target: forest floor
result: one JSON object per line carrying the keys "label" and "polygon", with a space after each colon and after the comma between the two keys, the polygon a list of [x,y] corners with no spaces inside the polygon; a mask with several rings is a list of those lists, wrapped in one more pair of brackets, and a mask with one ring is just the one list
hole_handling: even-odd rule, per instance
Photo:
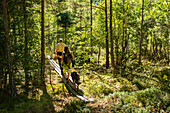
{"label": "forest floor", "polygon": [[95,99],[93,102],[85,102],[72,95],[69,94],[65,87],[63,93],[63,83],[57,83],[61,79],[57,76],[55,71],[51,69],[51,74],[47,67],[46,74],[46,79],[47,91],[50,97],[43,97],[41,90],[37,88],[37,90],[30,92],[37,92],[34,94],[30,93],[28,97],[26,97],[21,94],[20,99],[14,102],[10,100],[8,94],[5,95],[0,92],[0,113],[45,113],[51,112],[52,113],[58,112],[61,113],[120,113],[118,112],[127,113],[132,113],[130,112],[139,113],[146,113],[153,112],[166,113],[170,112],[170,66],[160,66],[159,64],[153,65],[149,63],[145,63],[140,67],[135,66],[135,62],[126,66],[124,71],[119,71],[117,75],[113,77],[112,70],[107,70],[102,67],[94,67],[92,71],[88,69],[77,69],[81,76],[80,77],[82,83],[80,86],[84,91],[84,95],[88,97]]}
{"label": "forest floor", "polygon": [[94,99],[94,102],[84,102],[77,98],[69,94],[65,87],[64,93],[62,89],[63,84],[56,82],[60,79],[56,75],[54,70],[51,74],[52,85],[55,89],[53,90],[50,83],[50,75],[47,76],[47,86],[48,92],[52,97],[54,108],[56,112],[65,113],[79,112],[88,113],[93,112],[91,113],[95,113],[126,112],[142,112],[146,113],[151,112],[161,112],[163,113],[170,112],[170,106],[169,83],[170,67],[166,66],[162,67],[157,66],[153,67],[147,65],[142,68],[143,72],[134,71],[124,74],[127,76],[121,77],[120,74],[115,77],[113,77],[111,70],[107,70],[103,72],[104,68],[98,68],[91,71],[89,70],[87,74],[83,69],[78,70],[81,74],[80,78],[82,82],[84,77],[84,82],[79,86],[84,90],[85,96],[89,97]]}

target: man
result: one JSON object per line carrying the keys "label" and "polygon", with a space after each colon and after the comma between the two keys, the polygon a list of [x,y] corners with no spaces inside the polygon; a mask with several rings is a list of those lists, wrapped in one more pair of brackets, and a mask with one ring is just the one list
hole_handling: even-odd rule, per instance
{"label": "man", "polygon": [[63,69],[61,67],[61,61],[63,52],[66,45],[64,44],[62,38],[60,38],[59,41],[58,45],[57,43],[55,58],[54,56],[54,60],[57,60],[58,58],[59,65],[61,70],[61,74],[63,74]]}

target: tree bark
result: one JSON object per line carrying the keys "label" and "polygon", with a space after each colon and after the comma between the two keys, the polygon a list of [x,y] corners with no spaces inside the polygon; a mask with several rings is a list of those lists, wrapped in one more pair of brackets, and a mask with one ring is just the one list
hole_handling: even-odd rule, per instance
{"label": "tree bark", "polygon": [[45,47],[44,32],[44,0],[42,0],[41,6],[42,10],[41,14],[42,12],[42,16],[41,19],[42,19],[41,23],[42,21],[41,25],[42,23],[41,28],[42,26],[41,31],[42,29],[41,34],[41,79],[42,83],[43,93],[47,94],[47,92],[45,82],[45,51],[44,53]]}
{"label": "tree bark", "polygon": [[[167,14],[168,28],[168,34],[169,38],[168,42],[169,40],[168,44],[169,46],[170,44],[170,25],[169,14],[168,16],[169,12],[168,14],[169,11],[168,5],[169,6],[168,2],[169,4],[168,0],[166,0],[167,6]],[[168,60],[167,64],[170,65],[170,47],[168,46],[167,48],[168,54],[168,58],[167,56]]]}
{"label": "tree bark", "polygon": [[142,49],[143,35],[143,25],[144,17],[143,13],[144,7],[144,0],[142,0],[142,14],[141,27],[141,35],[140,40],[139,53],[139,61],[138,63],[140,66],[141,62]]}
{"label": "tree bark", "polygon": [[[116,59],[116,66],[114,67],[118,67],[119,62],[118,60],[119,54],[118,56],[119,52],[118,54],[119,50],[119,47],[118,42],[119,44],[118,40],[119,42],[120,32],[120,24],[118,24],[118,35],[116,39],[115,40],[115,45]],[[115,23],[114,22],[114,24],[115,24]]]}
{"label": "tree bark", "polygon": [[101,50],[101,41],[99,41],[99,47],[98,60],[98,66],[100,64],[100,60]]}
{"label": "tree bark", "polygon": [[93,53],[93,47],[92,40],[93,42],[92,33],[92,23],[93,25],[92,20],[93,19],[92,12],[92,0],[90,0],[90,5],[91,17],[91,36],[90,40],[91,44],[91,53],[90,53],[92,57]]}
{"label": "tree bark", "polygon": [[27,20],[26,9],[26,5],[25,0],[23,2],[24,17],[24,25],[25,31],[24,29],[25,43],[25,49],[24,60],[25,58],[24,64],[25,78],[25,88],[26,92],[25,92],[28,96],[28,88],[29,82],[28,78],[29,80],[28,69],[28,64],[29,66],[28,61],[28,44],[27,29]]}
{"label": "tree bark", "polygon": [[[125,10],[124,6],[125,2],[125,0],[123,0],[123,16],[124,14],[123,21],[123,31],[122,44],[122,50],[121,63],[122,64],[123,59],[125,62],[124,58],[127,45],[127,36],[126,23]],[[124,61],[123,63],[125,63]],[[126,35],[126,36],[125,37],[125,35]]]}
{"label": "tree bark", "polygon": [[[110,54],[111,58],[111,63],[113,75],[114,78],[115,71],[115,67],[114,58],[113,47],[114,49],[113,44],[113,38],[112,25],[112,0],[110,0],[110,46],[111,50]],[[114,29],[115,29],[115,28],[114,27]],[[115,36],[115,33],[114,34]]]}
{"label": "tree bark", "polygon": [[4,22],[5,37],[6,46],[7,58],[8,68],[9,78],[9,82],[11,97],[14,98],[17,96],[15,84],[15,81],[13,71],[11,56],[11,52],[10,41],[9,35],[8,24],[7,11],[6,0],[2,0],[3,6],[3,14],[4,18],[3,16]]}
{"label": "tree bark", "polygon": [[108,29],[107,16],[107,0],[105,0],[105,27],[106,37],[105,41],[106,39],[106,67],[108,70],[109,66],[109,49],[108,36]]}

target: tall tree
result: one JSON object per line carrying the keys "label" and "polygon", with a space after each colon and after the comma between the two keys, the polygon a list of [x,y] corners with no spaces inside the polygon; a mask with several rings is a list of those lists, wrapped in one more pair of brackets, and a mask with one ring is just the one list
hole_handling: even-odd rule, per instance
{"label": "tall tree", "polygon": [[[116,62],[115,67],[119,67],[118,66],[119,61],[118,63],[118,57],[119,47],[118,42],[119,44],[120,31],[120,24],[118,24],[118,35],[119,36],[115,37],[115,48],[116,58]],[[115,27],[115,23],[114,21],[114,25]]]}
{"label": "tall tree", "polygon": [[108,35],[108,29],[107,16],[107,0],[105,0],[105,31],[106,35],[105,36],[106,40],[105,38],[106,42],[106,67],[108,70],[109,66],[109,48]]}
{"label": "tall tree", "polygon": [[[166,0],[167,6],[167,16],[166,14],[167,18],[168,24],[168,29],[169,43],[168,43],[170,46],[170,24],[169,15],[168,17],[169,13],[169,9],[168,6],[169,6],[168,2],[169,4],[168,0]],[[169,52],[170,48],[170,47],[167,48],[168,52],[168,58],[169,56],[168,61],[167,65],[168,63],[170,66],[170,50]]]}
{"label": "tall tree", "polygon": [[47,92],[45,82],[45,75],[44,77],[45,73],[45,46],[44,31],[44,0],[42,0],[41,7],[41,12],[42,10],[41,14],[42,14],[41,20],[42,18],[41,23],[41,75],[42,87],[43,85],[42,89],[43,87],[43,93],[47,94]]}
{"label": "tall tree", "polygon": [[15,80],[13,72],[12,62],[11,57],[11,49],[10,42],[9,33],[8,24],[7,9],[6,0],[2,0],[3,6],[3,13],[4,19],[3,17],[4,23],[5,37],[6,47],[7,57],[8,69],[9,77],[9,81],[10,89],[11,97],[14,98],[17,96],[15,84]]}
{"label": "tall tree", "polygon": [[70,27],[71,24],[73,24],[72,21],[71,15],[72,16],[70,12],[64,12],[66,13],[61,13],[58,15],[56,15],[61,17],[58,19],[57,18],[57,23],[61,25],[63,28],[64,26],[65,32],[65,43],[67,43],[67,27]]}
{"label": "tall tree", "polygon": [[[113,44],[113,38],[112,25],[112,0],[110,0],[110,46],[111,50],[110,54],[111,58],[111,64],[113,72],[113,77],[114,75],[114,64],[115,66],[114,59],[113,47],[114,49]],[[114,35],[115,35],[115,34],[114,33]]]}
{"label": "tall tree", "polygon": [[143,13],[144,9],[144,0],[142,0],[142,13],[141,26],[141,32],[140,36],[141,34],[140,38],[140,42],[139,45],[140,43],[139,50],[139,61],[138,63],[140,66],[141,62],[142,49],[143,35],[143,25],[144,17]]}
{"label": "tall tree", "polygon": [[25,83],[26,93],[28,96],[28,86],[29,80],[27,79],[29,79],[28,75],[29,77],[28,72],[28,60],[29,62],[28,57],[28,44],[27,29],[27,17],[26,13],[27,15],[26,8],[26,4],[25,0],[23,2],[24,19],[24,26],[25,30],[24,28],[25,43],[25,51],[24,56],[25,60],[24,58],[24,64],[25,78]]}
{"label": "tall tree", "polygon": [[92,0],[90,0],[90,9],[91,13],[90,14],[91,18],[90,23],[91,21],[91,36],[90,40],[91,48],[91,53],[90,53],[92,57],[93,51],[93,47],[92,40],[93,42],[92,35],[92,24],[93,26],[92,19],[93,19],[92,16],[93,18],[92,13]]}
{"label": "tall tree", "polygon": [[[120,63],[121,61],[121,65],[124,58],[126,45],[125,36],[125,0],[123,0],[123,30],[122,43],[122,52],[121,60]],[[125,45],[124,43],[125,40]]]}

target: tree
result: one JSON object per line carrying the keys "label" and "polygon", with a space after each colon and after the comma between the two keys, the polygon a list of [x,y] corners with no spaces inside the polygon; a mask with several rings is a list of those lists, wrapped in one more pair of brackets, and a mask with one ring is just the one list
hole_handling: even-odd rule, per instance
{"label": "tree", "polygon": [[[110,43],[111,41],[110,46],[111,50],[110,54],[111,58],[111,64],[113,71],[113,75],[114,77],[114,73],[115,65],[114,60],[113,47],[114,49],[113,44],[113,40],[112,27],[112,0],[110,0]],[[115,29],[115,28],[114,27],[114,29]],[[115,33],[114,34],[115,36]]]}
{"label": "tree", "polygon": [[25,31],[24,29],[25,43],[25,48],[24,52],[25,50],[24,56],[25,60],[24,58],[24,64],[25,78],[25,89],[26,87],[25,91],[26,89],[25,93],[28,95],[28,86],[29,82],[28,78],[29,80],[28,69],[28,64],[29,66],[28,61],[29,63],[28,56],[28,43],[27,28],[27,16],[26,12],[27,14],[26,9],[26,4],[25,0],[23,2],[24,19],[24,25]]}
{"label": "tree", "polygon": [[71,24],[73,24],[71,17],[71,13],[69,12],[64,12],[66,13],[61,13],[58,15],[56,15],[61,17],[58,19],[57,18],[57,23],[61,25],[63,28],[64,26],[65,32],[65,43],[67,43],[67,36],[66,38],[67,32],[67,27],[70,27]]}
{"label": "tree", "polygon": [[92,0],[90,0],[90,9],[91,13],[90,11],[91,21],[90,19],[91,24],[90,29],[91,27],[91,38],[90,39],[91,51],[90,53],[92,57],[93,51],[93,46],[92,42],[93,40],[92,35],[93,37],[92,32],[92,27],[93,23],[92,18],[93,20],[92,11]]}
{"label": "tree", "polygon": [[13,69],[11,57],[11,49],[10,44],[11,46],[10,42],[9,33],[8,24],[7,11],[6,0],[2,0],[3,6],[3,11],[4,19],[3,17],[4,23],[5,36],[6,48],[7,52],[6,50],[7,57],[8,69],[9,79],[10,89],[11,97],[14,98],[17,96],[15,84],[15,80],[13,72]]}
{"label": "tree", "polygon": [[105,36],[106,44],[106,67],[108,70],[109,66],[109,49],[108,36],[108,29],[107,16],[107,0],[105,0],[105,28],[106,36],[105,34],[106,38]]}
{"label": "tree", "polygon": [[141,61],[142,49],[143,35],[143,25],[144,17],[143,13],[144,9],[144,0],[142,0],[142,13],[141,26],[141,32],[140,36],[141,34],[140,40],[139,53],[139,62],[137,63],[141,64]]}
{"label": "tree", "polygon": [[[168,6],[169,6],[168,2],[169,4],[168,0],[166,0],[167,8],[167,13],[166,17],[167,15],[168,27],[168,36],[170,37],[170,22],[168,14],[169,14],[169,9]],[[169,54],[168,59],[168,63],[170,66],[170,52],[168,47],[168,56]],[[170,45],[170,38],[169,40],[168,45]]]}
{"label": "tree", "polygon": [[43,89],[43,93],[47,94],[47,92],[45,82],[45,51],[44,53],[45,47],[44,32],[44,0],[42,0],[41,7],[42,12],[41,13],[42,15],[41,20],[42,18],[41,25],[41,78]]}
{"label": "tree", "polygon": [[[126,62],[124,58],[126,54],[125,51],[126,53],[127,42],[128,44],[127,35],[127,24],[126,20],[125,7],[125,0],[123,0],[123,31],[122,44],[122,53],[121,60],[121,64],[125,64]],[[126,10],[127,10],[127,9],[126,8]],[[122,62],[123,61],[125,62]]]}

